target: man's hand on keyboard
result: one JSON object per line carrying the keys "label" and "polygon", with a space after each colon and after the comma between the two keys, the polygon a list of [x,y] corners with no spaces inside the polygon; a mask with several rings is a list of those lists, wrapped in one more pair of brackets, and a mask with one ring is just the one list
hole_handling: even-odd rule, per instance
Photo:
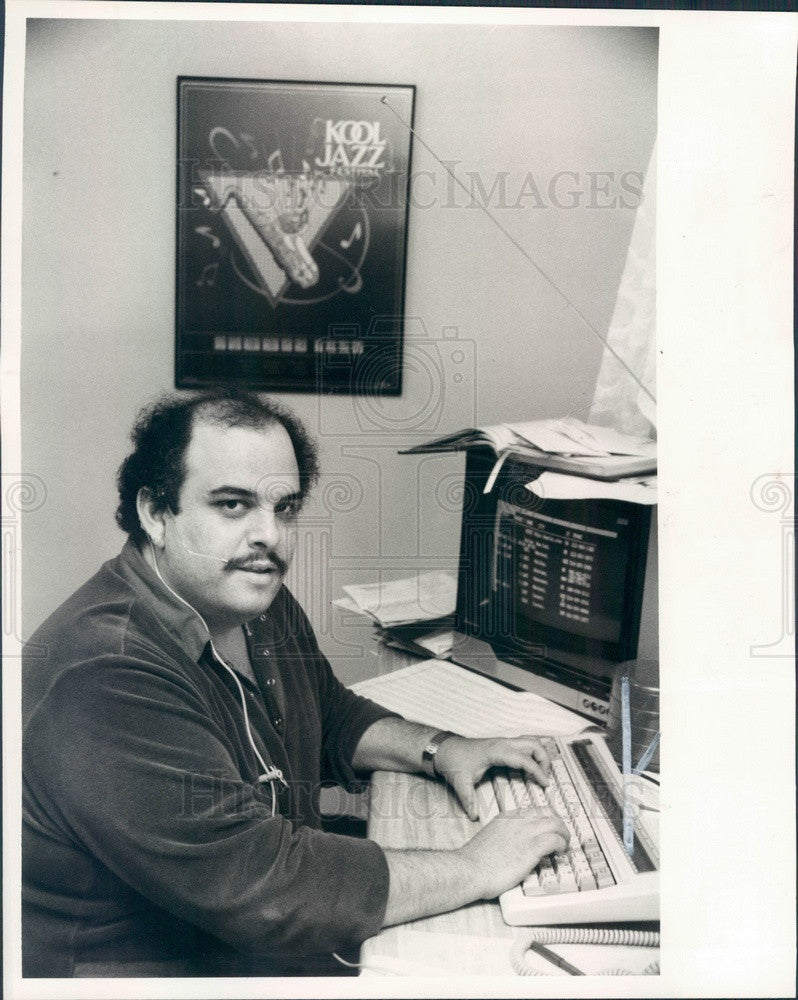
{"label": "man's hand on keyboard", "polygon": [[469,739],[454,736],[447,739],[438,749],[435,761],[435,769],[447,782],[456,794],[468,816],[473,820],[478,820],[479,814],[475,786],[491,767],[502,767],[523,772],[544,787],[548,784],[551,762],[540,740],[533,737],[482,739]]}
{"label": "man's hand on keyboard", "polygon": [[482,899],[492,899],[523,881],[545,856],[565,850],[569,836],[565,824],[557,817],[541,818],[539,812],[533,809],[521,809],[510,812],[501,813],[483,827],[460,851],[472,871]]}

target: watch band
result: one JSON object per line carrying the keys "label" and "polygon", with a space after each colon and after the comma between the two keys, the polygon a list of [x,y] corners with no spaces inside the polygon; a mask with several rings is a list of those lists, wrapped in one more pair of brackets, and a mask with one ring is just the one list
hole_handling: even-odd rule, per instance
{"label": "watch band", "polygon": [[421,762],[423,772],[434,779],[439,776],[435,766],[435,757],[441,745],[449,738],[457,734],[448,731],[439,731],[433,735],[423,750]]}

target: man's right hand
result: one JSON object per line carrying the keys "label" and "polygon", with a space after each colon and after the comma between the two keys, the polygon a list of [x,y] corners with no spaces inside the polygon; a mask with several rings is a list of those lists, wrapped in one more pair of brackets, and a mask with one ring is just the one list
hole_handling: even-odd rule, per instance
{"label": "man's right hand", "polygon": [[483,899],[494,899],[503,892],[521,883],[545,855],[566,850],[569,839],[569,833],[564,823],[557,817],[542,818],[534,809],[521,809],[500,814],[483,827],[460,851],[474,878],[474,883]]}
{"label": "man's right hand", "polygon": [[488,823],[463,847],[453,850],[385,850],[389,873],[389,889],[384,921],[384,927],[455,909],[481,899],[493,899],[506,890],[519,885],[546,854],[565,850],[569,837],[565,824],[559,818],[541,818],[534,810],[526,809],[501,814]]}

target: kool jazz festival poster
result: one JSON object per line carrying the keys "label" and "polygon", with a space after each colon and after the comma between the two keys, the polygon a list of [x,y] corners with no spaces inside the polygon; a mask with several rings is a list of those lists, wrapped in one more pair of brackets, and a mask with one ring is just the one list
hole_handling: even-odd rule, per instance
{"label": "kool jazz festival poster", "polygon": [[178,151],[176,385],[185,388],[235,381],[255,389],[394,395],[401,393],[402,329],[408,186],[414,87],[186,78],[178,78]]}

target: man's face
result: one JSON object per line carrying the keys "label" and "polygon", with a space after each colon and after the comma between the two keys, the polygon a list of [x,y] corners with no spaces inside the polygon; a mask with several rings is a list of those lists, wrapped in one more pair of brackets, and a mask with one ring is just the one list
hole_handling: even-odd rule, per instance
{"label": "man's face", "polygon": [[200,419],[195,423],[185,458],[186,473],[180,496],[178,514],[165,514],[164,547],[158,551],[158,565],[165,581],[203,616],[212,632],[221,631],[241,624],[265,610],[275,597],[291,561],[295,546],[295,521],[300,503],[299,473],[293,446],[285,429],[277,422],[263,428],[227,427]]}

